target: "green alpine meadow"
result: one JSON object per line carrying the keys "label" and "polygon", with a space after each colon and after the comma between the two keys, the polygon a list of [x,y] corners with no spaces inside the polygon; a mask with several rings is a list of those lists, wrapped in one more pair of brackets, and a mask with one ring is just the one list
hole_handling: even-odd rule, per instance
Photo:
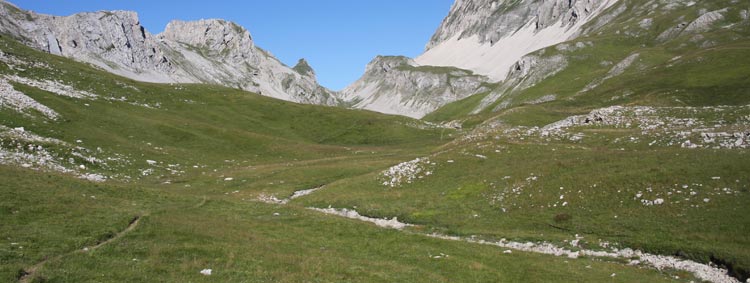
{"label": "green alpine meadow", "polygon": [[734,0],[699,1],[677,0],[456,0],[419,57],[378,56],[367,65],[362,77],[340,91],[322,87],[312,66],[304,58],[291,68],[258,45],[245,27],[227,20],[171,21],[162,33],[150,34],[134,11],[83,12],[71,15],[46,15],[0,0],[0,282],[750,282],[750,2]]}

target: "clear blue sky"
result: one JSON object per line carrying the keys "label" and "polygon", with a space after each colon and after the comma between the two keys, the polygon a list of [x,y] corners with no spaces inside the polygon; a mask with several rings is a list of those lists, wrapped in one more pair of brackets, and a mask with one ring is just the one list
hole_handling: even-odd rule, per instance
{"label": "clear blue sky", "polygon": [[377,55],[402,55],[413,57],[419,55],[430,38],[448,12],[454,0],[236,0],[180,0],[80,0],[62,1],[40,0],[9,0],[19,7],[41,13],[56,15],[69,15],[78,12],[104,10],[130,10],[138,12],[142,24],[153,34],[159,34],[171,19],[194,20],[205,18],[221,18],[236,22],[250,30],[257,45],[271,52],[287,65],[293,66],[299,58],[306,58],[315,70],[322,85],[335,90],[341,89],[361,76],[367,63]]}

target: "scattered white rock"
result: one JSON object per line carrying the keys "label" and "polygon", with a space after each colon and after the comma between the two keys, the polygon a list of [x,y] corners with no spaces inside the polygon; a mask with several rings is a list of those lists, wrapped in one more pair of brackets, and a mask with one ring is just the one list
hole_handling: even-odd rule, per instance
{"label": "scattered white rock", "polygon": [[290,199],[294,199],[312,194],[313,193],[324,188],[324,186],[320,186],[312,189],[302,190],[294,192],[292,196],[290,196]]}
{"label": "scattered white rock", "polygon": [[103,182],[108,178],[104,176],[92,173],[82,172],[89,168],[83,164],[76,165],[75,158],[69,158],[67,165],[62,158],[57,157],[60,149],[52,152],[48,150],[48,145],[54,145],[58,148],[64,148],[66,154],[70,154],[79,158],[85,163],[94,164],[107,165],[104,161],[94,157],[83,154],[82,152],[90,152],[82,147],[77,147],[57,139],[44,137],[35,134],[20,127],[12,129],[0,124],[0,145],[11,145],[11,147],[0,146],[0,164],[5,164],[18,166],[35,170],[48,170],[75,175],[80,178],[96,182]]}
{"label": "scattered white rock", "polygon": [[618,249],[612,248],[612,251],[598,251],[582,249],[577,251],[573,251],[544,242],[540,243],[525,242],[525,243],[509,241],[502,239],[496,242],[472,238],[466,238],[436,234],[429,234],[430,237],[448,240],[469,242],[478,244],[489,245],[523,251],[558,256],[564,256],[570,258],[578,258],[582,256],[624,259],[639,258],[638,262],[631,262],[631,264],[642,264],[654,267],[659,270],[674,269],[690,272],[700,279],[712,282],[722,283],[726,282],[735,283],[739,283],[738,280],[728,275],[727,270],[688,260],[684,260],[669,256],[663,256],[644,253],[640,251],[627,248],[623,249]]}
{"label": "scattered white rock", "polygon": [[[501,136],[505,138],[523,140],[530,138],[539,138],[543,141],[579,141],[585,137],[583,133],[572,130],[581,127],[608,127],[628,129],[637,129],[641,132],[633,136],[615,139],[614,143],[633,143],[650,142],[648,146],[679,146],[689,149],[709,148],[714,149],[745,149],[750,147],[750,120],[721,120],[721,116],[742,115],[750,110],[750,105],[741,106],[693,107],[657,107],[635,106],[630,107],[614,106],[594,110],[586,115],[572,116],[541,128],[537,127],[509,127],[502,124],[489,124],[485,127],[480,127],[470,134],[465,136],[464,140],[472,140],[487,137],[488,131],[503,132],[495,138],[497,139]],[[695,118],[703,115],[710,115],[718,117],[719,121],[709,118]]]}
{"label": "scattered white rock", "polygon": [[357,211],[344,208],[340,209],[330,208],[331,207],[322,209],[320,208],[309,208],[309,209],[320,212],[328,214],[335,215],[367,222],[373,223],[378,226],[386,228],[399,229],[399,230],[414,225],[399,222],[397,218],[395,217],[391,219],[381,219],[368,217],[360,215]]}
{"label": "scattered white rock", "polygon": [[0,76],[0,109],[4,108],[8,108],[23,114],[26,115],[30,115],[26,110],[34,110],[40,113],[50,120],[57,120],[60,116],[58,113],[46,106],[38,102],[32,98],[14,89],[14,87],[4,78]]}
{"label": "scattered white rock", "polygon": [[289,201],[289,199],[279,199],[276,197],[271,195],[261,194],[257,197],[257,200],[265,203],[274,204],[287,204]]}
{"label": "scattered white rock", "polygon": [[428,158],[418,158],[411,161],[401,163],[390,168],[382,172],[381,177],[385,180],[381,181],[383,185],[393,188],[399,187],[405,184],[409,184],[416,180],[432,175],[432,171],[427,170],[434,165]]}
{"label": "scattered white rock", "polygon": [[19,83],[34,87],[52,93],[62,96],[81,99],[93,99],[97,97],[97,95],[90,92],[78,90],[72,86],[64,84],[63,82],[47,80],[38,80],[29,78],[21,77],[13,75],[14,76],[4,76],[9,80]]}

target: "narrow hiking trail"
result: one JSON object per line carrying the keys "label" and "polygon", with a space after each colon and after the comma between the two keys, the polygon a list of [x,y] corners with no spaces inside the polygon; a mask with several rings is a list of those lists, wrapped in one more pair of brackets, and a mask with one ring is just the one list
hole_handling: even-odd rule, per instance
{"label": "narrow hiking trail", "polygon": [[141,216],[135,216],[129,223],[127,227],[108,239],[99,243],[56,256],[46,258],[36,264],[22,270],[22,275],[18,278],[18,282],[23,283],[29,283],[35,278],[36,272],[48,262],[60,260],[67,256],[79,253],[84,253],[91,252],[99,248],[115,241],[121,238],[136,228],[140,222],[141,219],[147,215],[143,215]]}

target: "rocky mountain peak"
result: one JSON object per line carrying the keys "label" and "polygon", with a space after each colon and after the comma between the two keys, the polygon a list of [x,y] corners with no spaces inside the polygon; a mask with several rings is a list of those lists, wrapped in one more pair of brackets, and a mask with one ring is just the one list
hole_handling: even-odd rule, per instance
{"label": "rocky mountain peak", "polygon": [[160,46],[141,24],[137,13],[130,11],[105,11],[81,13],[63,17],[40,14],[21,10],[15,6],[4,2],[0,7],[0,31],[12,35],[32,47],[57,55],[74,58],[78,60],[92,63],[104,69],[118,74],[130,76],[134,78],[161,82],[167,79],[163,76],[154,76],[153,73],[170,73],[175,71],[170,61],[165,57]]}
{"label": "rocky mountain peak", "polygon": [[302,58],[298,60],[298,62],[293,68],[296,72],[303,76],[313,77],[313,79],[316,75],[314,71],[314,70],[304,58]]}
{"label": "rocky mountain peak", "polygon": [[359,80],[341,91],[341,96],[358,108],[362,108],[385,113],[403,115],[415,118],[420,118],[446,104],[487,90],[484,85],[488,78],[482,76],[474,75],[469,71],[447,67],[421,66],[412,59],[404,56],[377,56],[367,65],[365,73]]}
{"label": "rocky mountain peak", "polygon": [[338,101],[335,93],[319,85],[309,64],[302,62],[299,67],[307,76],[284,65],[270,53],[256,46],[248,30],[230,21],[215,19],[192,21],[172,21],[161,35],[153,36],[141,25],[137,13],[128,11],[105,11],[75,14],[70,16],[54,16],[25,11],[9,3],[0,0],[0,33],[7,34],[36,49],[90,63],[112,73],[143,81],[161,83],[208,83],[243,89],[263,95],[301,103],[336,105]]}
{"label": "rocky mountain peak", "polygon": [[159,35],[160,38],[185,44],[200,48],[211,53],[221,53],[231,51],[242,51],[249,52],[254,47],[254,43],[249,31],[233,22],[217,19],[204,19],[197,21],[185,21],[175,20],[169,23],[163,33]]}
{"label": "rocky mountain peak", "polygon": [[82,17],[93,16],[97,16],[101,18],[111,17],[120,21],[130,23],[136,25],[140,25],[140,21],[139,16],[136,11],[119,10],[109,11],[86,12],[75,14]]}
{"label": "rocky mountain peak", "polygon": [[417,65],[413,59],[403,56],[382,56],[378,55],[366,66],[366,74],[387,73],[394,69],[404,65],[415,66]]}

